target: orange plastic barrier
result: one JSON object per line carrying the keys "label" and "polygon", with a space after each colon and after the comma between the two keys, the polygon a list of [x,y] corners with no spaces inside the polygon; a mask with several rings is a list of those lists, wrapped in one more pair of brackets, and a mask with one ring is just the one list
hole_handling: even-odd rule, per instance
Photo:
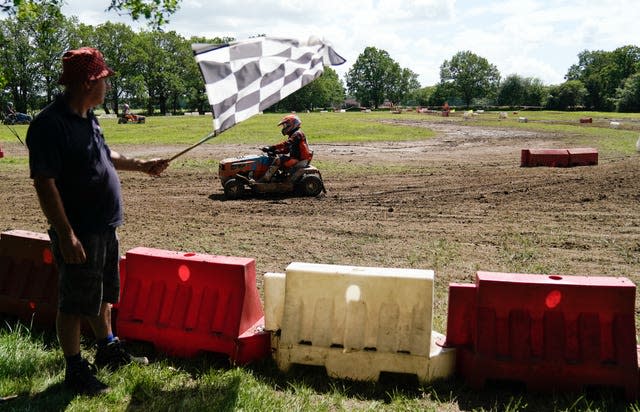
{"label": "orange plastic barrier", "polygon": [[594,120],[590,117],[588,118],[580,118],[580,123],[592,123],[593,121]]}
{"label": "orange plastic barrier", "polygon": [[570,149],[522,149],[521,154],[521,167],[534,167],[538,166],[557,167],[588,166],[598,164],[598,151],[594,148],[572,148]]}
{"label": "orange plastic barrier", "polygon": [[569,153],[567,149],[522,149],[521,154],[521,167],[534,167],[538,166],[557,167],[569,167]]}
{"label": "orange plastic barrier", "polygon": [[3,158],[4,157],[4,153],[1,147],[0,148],[0,158]]}
{"label": "orange plastic barrier", "polygon": [[598,153],[597,149],[593,148],[574,148],[568,149],[569,155],[569,166],[589,166],[598,164]]}
{"label": "orange plastic barrier", "polygon": [[0,233],[0,313],[14,316],[27,323],[53,330],[55,326],[55,319],[57,307],[57,287],[58,275],[50,248],[49,235],[21,230],[13,230]]}
{"label": "orange plastic barrier", "polygon": [[635,331],[635,285],[627,278],[567,276],[556,276],[478,272],[475,285],[450,284],[446,346],[457,347],[457,371],[474,389],[483,386],[487,380],[506,380],[523,382],[532,391],[572,390],[577,391],[588,386],[616,387],[624,389],[627,397],[632,400],[638,398],[639,370]]}
{"label": "orange plastic barrier", "polygon": [[126,284],[119,307],[116,326],[120,337],[130,339],[151,342],[158,349],[170,355],[185,357],[194,356],[200,352],[214,352],[228,355],[231,362],[243,364],[270,356],[270,334],[264,331],[264,313],[256,285],[255,259],[176,252],[139,247],[126,252]]}

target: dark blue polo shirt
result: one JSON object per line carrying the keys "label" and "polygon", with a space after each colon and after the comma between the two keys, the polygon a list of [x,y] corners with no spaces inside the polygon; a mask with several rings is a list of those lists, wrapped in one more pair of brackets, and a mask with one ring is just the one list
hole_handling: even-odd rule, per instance
{"label": "dark blue polo shirt", "polygon": [[110,156],[110,150],[106,143],[97,119],[91,111],[86,119],[72,113],[62,95],[40,112],[30,124],[26,140],[29,151],[30,178],[40,177],[53,178],[60,193],[66,214],[74,231],[79,234],[90,233],[99,233],[111,228],[115,228],[123,223],[123,216],[120,181]]}

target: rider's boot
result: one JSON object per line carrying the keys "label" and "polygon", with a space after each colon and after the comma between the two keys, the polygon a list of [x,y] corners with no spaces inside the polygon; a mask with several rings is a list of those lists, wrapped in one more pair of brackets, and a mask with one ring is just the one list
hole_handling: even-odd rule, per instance
{"label": "rider's boot", "polygon": [[269,182],[280,166],[276,164],[272,164],[267,171],[264,176],[259,179],[258,182]]}

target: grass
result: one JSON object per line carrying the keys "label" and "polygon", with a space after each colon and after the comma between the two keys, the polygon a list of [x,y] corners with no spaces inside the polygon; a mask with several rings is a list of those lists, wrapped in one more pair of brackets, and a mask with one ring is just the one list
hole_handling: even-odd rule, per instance
{"label": "grass", "polygon": [[[456,379],[420,384],[405,376],[382,377],[379,382],[355,382],[327,377],[322,368],[296,367],[286,373],[280,372],[271,360],[241,368],[222,364],[205,355],[194,359],[169,358],[158,355],[148,367],[130,366],[111,374],[101,370],[98,375],[114,389],[110,394],[98,398],[74,397],[62,388],[64,360],[55,338],[51,333],[39,333],[24,325],[11,321],[0,325],[0,397],[18,395],[15,399],[0,402],[1,411],[148,411],[180,411],[184,410],[221,411],[243,410],[288,411],[334,411],[338,410],[383,411],[592,411],[627,410],[640,412],[640,404],[623,402],[619,393],[605,389],[576,395],[559,393],[550,395],[523,393],[517,389],[493,384],[474,392]],[[622,114],[583,112],[522,112],[500,120],[496,113],[486,113],[469,120],[463,120],[459,113],[448,118],[409,113],[397,114],[379,113],[321,113],[301,114],[305,131],[312,143],[348,144],[355,142],[398,141],[432,138],[435,134],[426,128],[380,123],[386,119],[445,121],[557,133],[572,137],[575,143],[593,146],[610,154],[632,154],[639,134],[640,114]],[[143,125],[118,125],[115,119],[103,119],[101,123],[109,142],[115,144],[161,144],[190,145],[213,130],[211,116],[177,116],[173,117],[150,117]],[[502,263],[526,273],[545,273],[555,270],[544,265],[545,259],[534,234],[505,234],[501,239]],[[207,144],[237,143],[261,145],[274,143],[282,139],[276,126],[282,114],[264,114],[250,119],[225,132]],[[435,268],[445,268],[461,253],[457,245],[435,238],[418,248],[408,258],[409,262],[427,261]],[[217,170],[217,161],[186,158],[176,167]],[[0,160],[0,170],[25,169],[27,156],[9,156]],[[347,175],[356,171],[350,165],[318,161],[320,169]],[[619,247],[619,252],[630,265],[638,265],[639,244],[632,249]],[[411,173],[411,169],[404,167],[372,167],[370,173]],[[18,140],[7,127],[0,126],[0,145]],[[615,119],[624,123],[621,129],[610,129],[608,119]],[[583,126],[577,121],[582,117],[592,117],[595,123]],[[15,126],[14,130],[24,139],[28,126]],[[91,355],[93,351],[90,341],[84,341],[83,352]],[[380,241],[374,237],[364,237],[363,243]],[[527,116],[528,123],[518,123],[518,116]],[[442,327],[447,320],[437,318],[435,323]],[[364,245],[354,245],[354,253],[359,253]]]}
{"label": "grass", "polygon": [[[242,368],[222,365],[217,359],[204,356],[192,359],[159,358],[146,367],[130,365],[111,374],[101,369],[97,375],[113,388],[109,394],[94,398],[72,395],[63,389],[63,361],[54,336],[44,333],[36,333],[21,324],[7,322],[0,330],[0,397],[18,395],[13,399],[0,402],[0,409],[4,411],[211,411],[332,411],[347,410],[370,411],[450,411],[461,410],[484,411],[583,411],[640,410],[638,404],[628,405],[619,399],[619,394],[604,390],[575,397],[561,394],[541,395],[523,393],[513,388],[490,385],[479,391],[470,391],[457,381],[440,381],[422,386],[407,376],[382,376],[379,382],[356,382],[327,378],[322,370],[305,367],[294,367],[286,374],[280,373],[271,361]],[[85,353],[92,353],[86,342],[84,348]]]}
{"label": "grass", "polygon": [[[499,119],[497,112],[488,112],[464,121],[460,112],[446,118],[409,112],[398,114],[387,112],[355,113],[302,113],[303,128],[311,143],[341,144],[386,141],[405,141],[427,139],[434,136],[434,132],[426,128],[395,124],[383,123],[382,120],[399,119],[405,122],[424,120],[437,121],[458,121],[462,124],[474,124],[491,127],[504,127],[563,134],[574,138],[575,144],[596,145],[599,150],[617,154],[629,154],[635,151],[635,144],[640,132],[640,114],[621,114],[617,113],[532,111],[509,114],[507,119]],[[209,134],[214,129],[211,115],[198,116],[184,116],[148,117],[146,124],[118,124],[115,118],[101,119],[101,125],[108,142],[112,144],[171,144],[188,146]],[[277,124],[283,114],[267,113],[255,116],[231,128],[211,140],[206,144],[219,144],[240,143],[261,146],[275,143],[282,140]],[[8,127],[0,127],[0,142],[17,142],[16,138]],[[18,125],[12,127],[24,142],[28,126]],[[608,124],[612,118],[622,123],[619,129],[612,129]],[[579,119],[585,117],[593,118],[593,124],[580,124]],[[518,123],[518,117],[527,117],[528,123]]]}

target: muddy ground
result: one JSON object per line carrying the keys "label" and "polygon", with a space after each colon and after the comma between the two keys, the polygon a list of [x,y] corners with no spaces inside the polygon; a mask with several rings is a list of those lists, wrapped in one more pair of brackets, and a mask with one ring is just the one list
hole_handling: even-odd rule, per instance
{"label": "muddy ground", "polygon": [[[214,159],[256,153],[256,146],[206,144],[188,153],[158,179],[130,172],[121,172],[125,204],[126,224],[119,230],[123,251],[139,246],[181,251],[256,258],[259,288],[264,272],[283,272],[291,261],[370,266],[434,269],[436,274],[435,330],[445,331],[448,282],[473,282],[477,270],[570,275],[628,276],[636,285],[640,280],[640,155],[622,156],[600,155],[598,166],[566,168],[520,168],[520,149],[574,147],[571,137],[537,132],[469,126],[457,121],[439,122],[428,120],[411,123],[437,132],[437,137],[419,142],[348,144],[313,144],[316,165],[327,165],[323,171],[327,193],[317,198],[267,197],[225,202],[215,163],[205,166],[193,160]],[[45,232],[47,224],[40,210],[25,166],[0,177],[0,230],[19,229]],[[115,146],[120,153],[138,156],[168,156],[185,148],[178,146]],[[17,143],[2,143],[6,156],[26,156],[26,150]]]}

